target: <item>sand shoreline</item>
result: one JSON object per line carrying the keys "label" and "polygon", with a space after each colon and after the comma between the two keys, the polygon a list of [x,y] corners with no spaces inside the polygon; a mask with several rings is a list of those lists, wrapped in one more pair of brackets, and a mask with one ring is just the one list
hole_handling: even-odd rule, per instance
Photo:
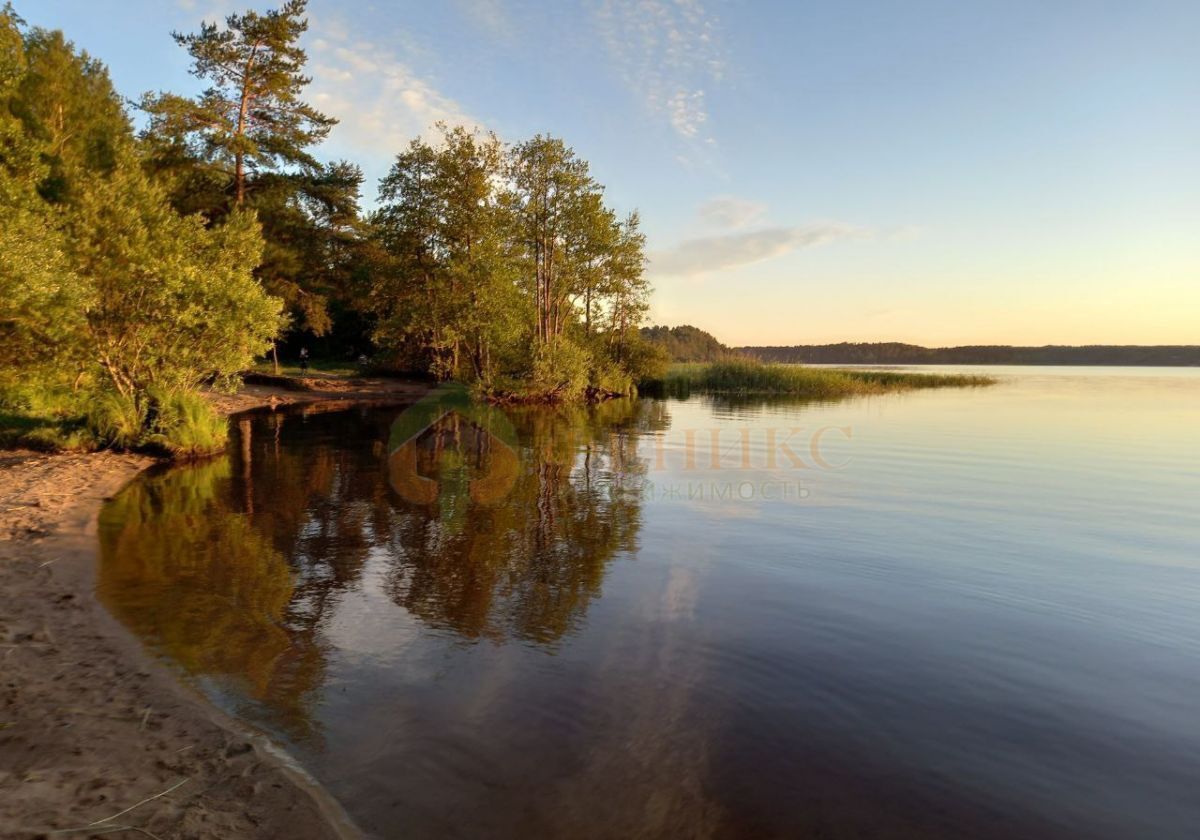
{"label": "sand shoreline", "polygon": [[[49,455],[29,452],[0,452],[0,773],[0,837],[34,837],[68,831],[76,837],[131,835],[200,838],[290,838],[304,840],[360,836],[338,804],[283,752],[261,735],[217,709],[165,664],[153,657],[95,598],[97,518],[103,502],[156,460],[142,455],[107,453]],[[315,378],[305,391],[253,385],[234,396],[213,395],[213,403],[226,414],[269,406],[311,402],[392,402],[416,398],[426,390],[424,385],[383,380],[342,380]]]}

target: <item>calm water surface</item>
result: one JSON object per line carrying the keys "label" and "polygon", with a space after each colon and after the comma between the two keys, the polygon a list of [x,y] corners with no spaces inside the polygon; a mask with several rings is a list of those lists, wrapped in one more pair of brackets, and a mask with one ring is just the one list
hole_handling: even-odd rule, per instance
{"label": "calm water surface", "polygon": [[100,595],[118,617],[231,711],[279,738],[373,835],[385,837],[1195,837],[1200,825],[1200,370],[1009,368],[995,388],[934,391],[825,404],[704,398],[612,402],[596,408],[448,414],[403,448],[388,442],[402,409],[260,415],[243,421],[226,459],[145,476],[108,505],[101,520]]}

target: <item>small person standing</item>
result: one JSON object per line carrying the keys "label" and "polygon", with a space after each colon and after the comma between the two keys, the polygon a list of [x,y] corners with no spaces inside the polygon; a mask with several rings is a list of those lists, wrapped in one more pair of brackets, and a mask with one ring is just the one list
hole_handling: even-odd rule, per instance
{"label": "small person standing", "polygon": [[299,352],[299,361],[301,372],[307,372],[308,366],[309,353],[306,347],[303,347]]}

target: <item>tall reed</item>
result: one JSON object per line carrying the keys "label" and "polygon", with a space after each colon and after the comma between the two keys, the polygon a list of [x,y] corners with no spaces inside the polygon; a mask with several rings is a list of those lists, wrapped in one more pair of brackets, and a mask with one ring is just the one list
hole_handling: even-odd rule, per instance
{"label": "tall reed", "polygon": [[970,387],[994,384],[994,378],[977,375],[912,373],[894,371],[818,368],[797,365],[767,364],[751,359],[736,359],[726,361],[672,365],[658,389],[667,393],[699,392],[733,394],[782,394],[821,398],[830,398],[942,387]]}

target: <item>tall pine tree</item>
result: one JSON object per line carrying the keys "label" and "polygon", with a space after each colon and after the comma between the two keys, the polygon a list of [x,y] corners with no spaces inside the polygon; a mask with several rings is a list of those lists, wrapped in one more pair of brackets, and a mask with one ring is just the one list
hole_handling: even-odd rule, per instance
{"label": "tall pine tree", "polygon": [[301,72],[308,58],[297,42],[307,29],[306,0],[289,0],[279,10],[228,15],[223,28],[214,23],[202,23],[199,33],[172,33],[176,42],[187,50],[193,61],[192,75],[209,82],[211,86],[194,99],[166,93],[144,95],[141,107],[151,115],[149,135],[190,145],[193,153],[228,181],[233,207],[244,205],[256,174],[295,167],[312,172],[321,168],[308,149],[324,140],[336,121],[301,100],[302,91],[312,80]]}
{"label": "tall pine tree", "polygon": [[359,168],[343,161],[323,165],[311,153],[338,121],[319,112],[301,98],[311,79],[302,72],[308,58],[298,42],[307,29],[306,0],[289,0],[276,10],[228,15],[223,26],[204,22],[197,33],[172,35],[192,58],[192,74],[210,85],[194,98],[170,93],[147,93],[140,105],[151,117],[143,138],[151,149],[152,170],[172,183],[172,202],[181,213],[202,212],[214,223],[240,207],[257,210],[267,245],[256,274],[267,289],[286,302],[298,327],[322,336],[332,328],[329,300],[346,302],[354,297],[352,264],[362,240],[358,206],[362,177]]}

